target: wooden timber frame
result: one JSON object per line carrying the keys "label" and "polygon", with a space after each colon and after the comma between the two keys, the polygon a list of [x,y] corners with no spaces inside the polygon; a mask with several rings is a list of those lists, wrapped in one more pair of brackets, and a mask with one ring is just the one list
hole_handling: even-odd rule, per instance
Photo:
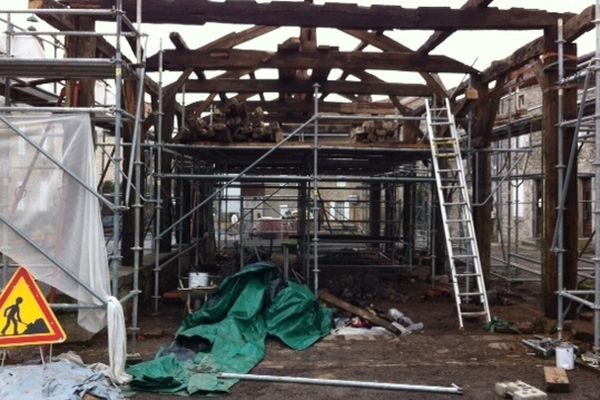
{"label": "wooden timber frame", "polygon": [[[348,117],[348,121],[336,120],[330,125],[347,126],[356,121],[350,118],[355,114],[382,116],[395,113],[408,118],[422,116],[423,107],[411,100],[419,97],[450,98],[457,119],[472,117],[472,146],[476,150],[472,165],[480,166],[474,172],[474,218],[484,270],[489,279],[492,233],[492,202],[482,203],[492,192],[492,174],[488,150],[493,141],[492,132],[500,96],[506,92],[510,74],[525,65],[538,63],[541,56],[537,83],[544,89],[545,197],[545,226],[554,227],[556,219],[550,194],[558,191],[555,173],[556,145],[556,77],[552,67],[557,19],[564,19],[564,39],[569,44],[593,28],[594,10],[591,6],[578,14],[560,14],[539,10],[511,9],[505,10],[489,7],[493,0],[468,0],[458,9],[427,7],[411,9],[398,6],[359,7],[352,4],[334,4],[314,5],[312,1],[259,3],[251,2],[216,2],[205,0],[179,0],[175,8],[166,0],[145,0],[141,14],[144,23],[202,25],[210,22],[254,25],[247,29],[229,34],[197,49],[191,49],[177,32],[170,35],[174,48],[147,57],[147,72],[157,71],[161,65],[165,70],[182,72],[178,80],[161,88],[148,78],[145,88],[152,97],[154,114],[143,121],[144,132],[160,124],[165,144],[172,144],[172,151],[180,151],[173,141],[174,118],[183,119],[182,115],[205,114],[213,106],[220,107],[231,98],[248,101],[250,107],[259,106],[285,126],[292,126],[310,118],[314,109],[312,102],[313,84],[319,84],[323,93],[319,106],[320,112]],[[516,50],[511,56],[493,63],[482,72],[451,58],[430,53],[453,33],[460,30],[493,30],[538,30],[543,33],[539,38]],[[240,49],[236,47],[282,26],[300,27],[300,36],[283,41],[275,52]],[[361,41],[354,51],[341,51],[335,47],[318,45],[316,28],[335,28]],[[556,262],[547,254],[543,266],[544,308],[548,316],[556,316]],[[435,32],[415,51],[387,35],[385,31],[395,29],[431,29]],[[370,71],[388,69],[418,72],[425,84],[386,82]],[[437,73],[470,74],[471,79],[453,90],[445,88]],[[424,140],[416,120],[408,120],[403,125],[406,146]],[[65,0],[71,7],[108,8],[114,6],[113,0]],[[207,93],[203,101],[181,106],[175,98],[185,86],[186,93]],[[53,0],[29,0],[32,11],[63,6]],[[278,79],[257,79],[254,72],[266,68],[277,69]],[[45,18],[55,29],[68,30],[72,28],[59,18]],[[565,110],[568,115],[576,106],[576,95],[565,95]],[[576,265],[575,252],[568,242],[565,265]],[[124,11],[133,16],[136,0],[123,0]],[[161,228],[169,227],[174,219],[165,210],[162,214]],[[100,39],[97,44],[97,53],[110,54],[110,47]],[[163,185],[163,203],[170,201],[169,179]],[[341,95],[347,102],[325,102],[329,94]],[[567,237],[577,230],[576,219],[569,218]],[[370,101],[369,95],[386,95],[390,101]],[[278,93],[279,99],[265,101],[264,92]],[[163,165],[173,165],[172,157],[163,152]],[[209,80],[205,73],[211,70],[225,71]],[[330,79],[332,69],[342,69],[339,79]],[[566,279],[574,282],[576,272],[568,268]],[[160,118],[157,113],[159,90],[162,96]],[[476,97],[465,96],[467,89],[477,91]],[[545,241],[552,240],[552,231],[546,230]],[[396,164],[411,163],[415,159],[401,159]],[[164,251],[170,248],[169,240],[163,239]],[[576,58],[576,49],[571,45],[569,55]],[[360,174],[368,172],[368,167],[359,166]],[[377,48],[377,52],[365,50],[370,46]],[[373,203],[375,215],[382,214]],[[372,233],[380,231],[373,222]],[[320,129],[326,129],[326,122],[320,122]],[[404,195],[409,200],[412,187]],[[350,75],[360,81],[349,82]],[[404,236],[411,233],[406,226]],[[237,93],[233,98],[226,93]]]}

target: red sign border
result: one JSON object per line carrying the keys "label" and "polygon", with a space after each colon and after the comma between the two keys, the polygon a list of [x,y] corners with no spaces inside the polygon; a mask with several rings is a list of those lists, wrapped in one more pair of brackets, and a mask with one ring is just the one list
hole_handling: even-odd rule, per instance
{"label": "red sign border", "polygon": [[66,340],[66,335],[60,324],[30,272],[25,267],[20,266],[10,280],[0,295],[0,309],[2,308],[17,284],[20,280],[24,280],[49,324],[50,333],[39,335],[30,335],[4,336],[0,335],[0,347],[11,347],[32,345],[61,343]]}

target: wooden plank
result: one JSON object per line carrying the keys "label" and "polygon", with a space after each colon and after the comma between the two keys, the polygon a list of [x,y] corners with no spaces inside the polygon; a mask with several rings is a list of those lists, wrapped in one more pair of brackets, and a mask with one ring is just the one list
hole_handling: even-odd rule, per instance
{"label": "wooden plank", "polygon": [[[394,52],[379,53],[375,52],[349,52],[331,51],[324,54],[320,52],[286,53],[278,53],[262,51],[226,49],[207,51],[191,50],[193,51],[166,50],[163,57],[165,70],[181,71],[188,67],[215,70],[225,70],[245,68],[292,68],[296,69],[355,68],[435,72],[478,73],[474,68],[444,56],[419,55],[414,53]],[[158,71],[158,53],[147,59],[147,71]]]}
{"label": "wooden plank", "polygon": [[381,326],[390,331],[397,334],[401,333],[397,328],[388,321],[365,310],[361,308],[355,306],[340,299],[336,297],[332,294],[326,291],[319,291],[319,299],[325,302],[338,308],[351,313],[360,317],[376,325]]}
{"label": "wooden plank", "polygon": [[544,375],[546,386],[546,391],[550,393],[564,393],[569,392],[570,387],[570,383],[566,372],[564,369],[560,368],[545,366],[544,369]]}
{"label": "wooden plank", "polygon": [[[142,20],[148,23],[168,23],[202,25],[209,22],[280,26],[325,27],[348,29],[370,29],[377,30],[400,29],[437,30],[455,30],[459,29],[478,30],[490,29],[511,30],[539,29],[556,24],[556,19],[566,14],[546,12],[541,10],[482,8],[455,9],[443,7],[404,8],[399,6],[377,5],[366,7],[353,4],[326,3],[321,5],[304,2],[293,2],[275,1],[264,3],[257,3],[253,1],[232,1],[220,2],[205,0],[177,0],[177,7],[173,7],[171,0],[144,1]],[[128,15],[135,15],[136,0],[124,0],[124,9]],[[109,8],[113,5],[113,0],[96,0],[89,3]]]}
{"label": "wooden plank", "polygon": [[[255,79],[257,80],[247,79],[242,80],[228,79],[210,79],[208,80],[195,80],[186,82],[186,92],[193,93],[231,92],[242,93],[273,92],[278,93],[312,93],[314,90],[312,81],[304,80],[291,80],[287,81],[281,80]],[[428,96],[432,94],[431,90],[428,86],[420,84],[408,84],[398,83],[374,82],[331,81],[321,83],[321,90],[330,93],[359,94],[375,94],[399,96]]]}

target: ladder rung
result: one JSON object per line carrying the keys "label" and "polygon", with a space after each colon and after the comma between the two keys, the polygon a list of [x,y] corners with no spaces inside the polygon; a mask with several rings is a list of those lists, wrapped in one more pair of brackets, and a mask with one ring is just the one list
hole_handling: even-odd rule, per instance
{"label": "ladder rung", "polygon": [[481,275],[478,273],[456,273],[455,276],[458,277],[462,278],[465,277],[477,277]]}
{"label": "ladder rung", "polygon": [[444,206],[460,206],[467,205],[467,203],[465,202],[443,202]]}
{"label": "ladder rung", "polygon": [[459,296],[465,296],[463,297],[470,296],[480,296],[484,294],[480,292],[465,292],[463,293],[458,293]]}
{"label": "ladder rung", "polygon": [[450,223],[456,223],[469,222],[469,220],[467,219],[449,219],[445,222]]}
{"label": "ladder rung", "polygon": [[452,258],[462,259],[475,258],[477,257],[473,254],[460,254],[458,255],[453,255]]}
{"label": "ladder rung", "polygon": [[431,122],[430,125],[435,126],[447,125],[451,125],[451,121],[439,121],[437,122]]}
{"label": "ladder rung", "polygon": [[474,238],[470,236],[466,236],[462,237],[450,237],[449,240],[473,240]]}
{"label": "ladder rung", "polygon": [[480,311],[462,312],[461,310],[461,315],[464,316],[478,316],[487,315],[487,312],[485,311]]}
{"label": "ladder rung", "polygon": [[461,170],[459,169],[438,169],[438,172],[443,173],[441,172],[447,173],[458,172]]}
{"label": "ladder rung", "polygon": [[434,107],[429,109],[431,110],[429,111],[440,111],[444,110],[445,112],[446,108],[444,107]]}
{"label": "ladder rung", "polygon": [[435,155],[440,158],[449,158],[458,156],[458,154],[456,153],[451,153],[447,152],[449,153],[436,153]]}
{"label": "ladder rung", "polygon": [[439,187],[442,189],[461,189],[464,187],[461,185],[457,185],[443,186],[443,185]]}

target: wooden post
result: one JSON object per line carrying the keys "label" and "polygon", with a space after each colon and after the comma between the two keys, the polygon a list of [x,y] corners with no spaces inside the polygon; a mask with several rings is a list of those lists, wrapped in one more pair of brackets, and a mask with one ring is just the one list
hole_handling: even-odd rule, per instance
{"label": "wooden post", "polygon": [[[542,257],[542,291],[544,312],[547,317],[556,318],[558,314],[557,304],[558,276],[558,262],[556,254],[552,250],[552,243],[557,219],[558,195],[559,191],[557,166],[559,162],[558,133],[558,93],[556,85],[558,78],[556,47],[557,34],[556,29],[548,29],[544,30],[544,44],[545,56],[543,60],[543,65],[538,65],[536,72],[543,94],[542,146],[544,181],[544,203],[543,207],[544,221],[544,235]],[[577,244],[578,222],[577,185],[577,173],[575,168],[570,181],[565,206],[563,230],[565,254],[564,259],[564,283],[566,288],[574,289],[576,285],[577,273]],[[565,120],[575,118],[577,114],[577,88],[570,88],[564,91],[564,110]],[[568,160],[571,144],[574,139],[574,129],[564,129],[563,159],[565,164]],[[565,67],[572,67],[576,60],[577,51],[574,44],[566,44],[565,49]]]}
{"label": "wooden post", "polygon": [[369,235],[375,238],[381,236],[381,184],[377,183],[371,183],[369,187]]}
{"label": "wooden post", "polygon": [[[493,201],[488,198],[491,193],[491,170],[489,153],[481,151],[473,154],[472,164],[474,183],[472,207],[474,223],[484,279],[489,282],[491,275],[491,246],[493,229],[492,216]],[[488,149],[500,98],[503,91],[504,77],[496,81],[496,87],[492,91],[472,77],[473,86],[479,91],[479,96],[475,104],[475,118],[472,139],[472,145],[474,149]]]}
{"label": "wooden post", "polygon": [[[95,79],[82,79],[78,81],[70,80],[66,82],[65,97],[67,106],[71,106],[90,107],[94,105],[94,99]],[[72,58],[95,58],[97,49],[96,44],[96,37],[90,36],[67,36],[65,42],[65,57]],[[80,31],[94,31],[95,28],[94,21],[91,17],[82,17],[74,18],[74,22]]]}
{"label": "wooden post", "polygon": [[414,254],[414,237],[415,233],[414,218],[415,206],[414,202],[415,196],[415,183],[404,183],[403,188],[403,198],[402,202],[403,204],[402,215],[403,221],[402,226],[404,246],[404,254],[405,258],[404,262],[411,264],[413,263],[412,257]]}

